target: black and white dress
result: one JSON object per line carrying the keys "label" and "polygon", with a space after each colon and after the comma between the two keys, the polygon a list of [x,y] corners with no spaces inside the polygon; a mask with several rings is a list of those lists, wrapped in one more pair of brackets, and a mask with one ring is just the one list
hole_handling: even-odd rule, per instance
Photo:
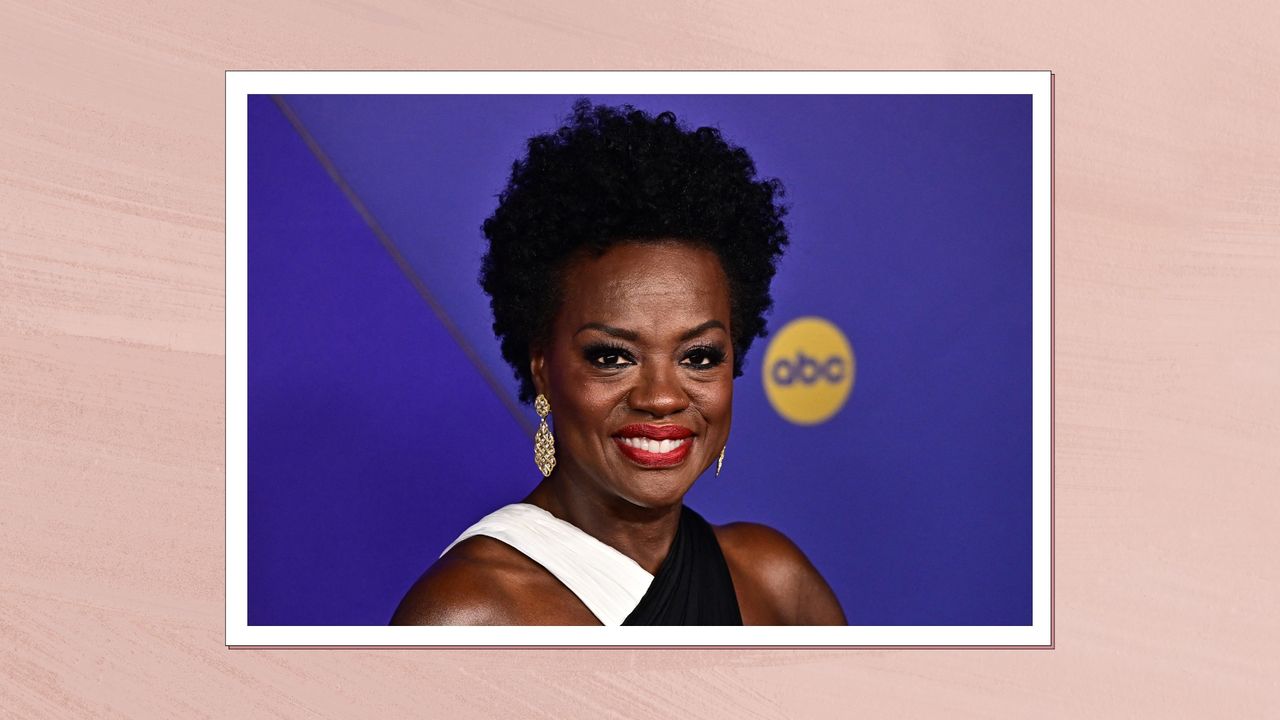
{"label": "black and white dress", "polygon": [[672,547],[657,574],[653,576],[632,559],[575,526],[532,504],[518,503],[501,507],[463,532],[441,555],[463,540],[480,534],[505,542],[542,566],[576,594],[603,625],[742,625],[742,621],[730,573],[711,525],[695,512],[684,506]]}

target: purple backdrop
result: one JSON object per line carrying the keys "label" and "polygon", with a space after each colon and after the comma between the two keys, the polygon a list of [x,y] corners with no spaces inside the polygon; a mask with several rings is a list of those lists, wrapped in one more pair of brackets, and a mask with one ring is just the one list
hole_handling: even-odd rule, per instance
{"label": "purple backdrop", "polygon": [[[735,387],[734,428],[722,477],[702,477],[686,501],[714,523],[747,519],[775,526],[795,540],[833,584],[851,623],[861,625],[1023,625],[1031,623],[1031,102],[1028,96],[593,96],[600,103],[630,102],[654,113],[670,109],[689,125],[714,125],[752,154],[762,175],[779,177],[786,186],[792,244],[775,283],[774,331],[796,316],[818,315],[836,324],[852,344],[858,361],[854,391],[838,415],[818,426],[794,426],[775,412],[764,395],[760,366],[769,339],[758,340]],[[322,167],[272,99],[258,96],[249,103],[249,624],[384,625],[405,590],[461,530],[495,507],[521,499],[539,478],[527,433],[533,410],[513,415],[515,385],[491,334],[487,300],[475,282],[484,244],[479,230],[527,136],[558,127],[574,98],[549,96],[291,96],[284,99],[369,209],[460,333],[455,340]]]}

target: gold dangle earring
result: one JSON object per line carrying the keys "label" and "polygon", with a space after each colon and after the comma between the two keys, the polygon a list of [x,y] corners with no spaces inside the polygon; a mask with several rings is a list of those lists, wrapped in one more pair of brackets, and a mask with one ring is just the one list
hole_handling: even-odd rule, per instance
{"label": "gold dangle earring", "polygon": [[534,407],[540,418],[540,423],[534,438],[535,452],[534,451],[535,462],[544,477],[549,477],[556,464],[554,438],[545,419],[550,413],[549,403],[543,394],[538,394],[535,399]]}
{"label": "gold dangle earring", "polygon": [[724,460],[725,454],[725,447],[722,447],[722,450],[717,461],[715,476],[719,478]]}

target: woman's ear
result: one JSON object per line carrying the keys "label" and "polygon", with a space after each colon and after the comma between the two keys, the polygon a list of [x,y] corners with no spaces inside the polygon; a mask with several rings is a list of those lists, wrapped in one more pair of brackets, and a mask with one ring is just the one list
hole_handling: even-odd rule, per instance
{"label": "woman's ear", "polygon": [[549,386],[546,375],[545,353],[542,347],[536,346],[530,347],[530,371],[535,391],[535,394],[546,394]]}

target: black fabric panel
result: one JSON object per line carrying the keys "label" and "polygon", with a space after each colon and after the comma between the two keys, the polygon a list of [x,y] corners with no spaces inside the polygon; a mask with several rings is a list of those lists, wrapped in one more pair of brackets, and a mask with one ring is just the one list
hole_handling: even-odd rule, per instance
{"label": "black fabric panel", "polygon": [[631,614],[624,620],[623,625],[742,625],[742,619],[728,567],[710,524],[686,505],[682,510],[677,532],[671,549],[646,593]]}

